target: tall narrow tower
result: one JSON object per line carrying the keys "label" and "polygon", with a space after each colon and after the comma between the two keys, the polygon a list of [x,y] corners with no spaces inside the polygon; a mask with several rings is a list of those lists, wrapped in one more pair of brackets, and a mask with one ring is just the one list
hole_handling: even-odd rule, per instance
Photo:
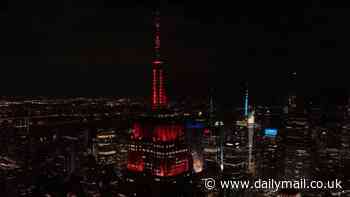
{"label": "tall narrow tower", "polygon": [[248,91],[248,85],[247,83],[245,89],[244,104],[244,114],[245,118],[248,118],[249,105],[248,94],[249,96]]}
{"label": "tall narrow tower", "polygon": [[155,12],[154,21],[155,28],[154,39],[154,51],[155,53],[153,58],[152,67],[152,110],[156,111],[167,106],[167,97],[165,91],[164,83],[164,79],[163,62],[161,61],[160,54],[160,14],[158,10]]}

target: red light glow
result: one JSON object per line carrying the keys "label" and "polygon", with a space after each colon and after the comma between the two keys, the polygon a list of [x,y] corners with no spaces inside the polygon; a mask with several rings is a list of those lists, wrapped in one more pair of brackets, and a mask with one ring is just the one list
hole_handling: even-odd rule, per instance
{"label": "red light glow", "polygon": [[166,177],[172,176],[176,176],[185,172],[189,170],[189,166],[188,161],[187,159],[183,159],[180,163],[176,164],[174,163],[170,164],[166,164],[165,160],[164,162],[163,162],[153,170],[153,175],[157,176]]}
{"label": "red light glow", "polygon": [[155,69],[153,69],[153,79],[152,92],[153,90],[152,97],[152,101],[154,107],[155,105],[156,107],[158,98],[157,93],[157,70]]}
{"label": "red light glow", "polygon": [[132,132],[133,130],[131,137],[131,139],[142,139],[143,135],[143,132],[142,132],[140,124],[136,123],[133,125],[133,128]]}
{"label": "red light glow", "polygon": [[203,136],[207,136],[206,137],[210,135],[210,130],[207,128],[205,128],[203,134],[205,135]]}
{"label": "red light glow", "polygon": [[156,60],[152,62],[154,63],[152,64],[161,64],[162,62],[158,60]]}
{"label": "red light glow", "polygon": [[[129,171],[136,172],[148,172],[155,176],[167,177],[170,176],[176,176],[188,171],[193,166],[190,163],[192,160],[187,148],[181,146],[177,147],[177,140],[181,140],[184,135],[184,128],[182,124],[175,124],[161,123],[159,125],[147,122],[144,124],[134,122],[132,136],[132,142],[135,142],[135,146],[130,146],[129,150],[127,167]],[[164,156],[158,157],[148,156],[147,152],[153,152],[156,156],[159,153]],[[160,146],[155,149],[149,143],[150,141]],[[151,169],[145,169],[146,163],[148,167],[152,165]],[[147,142],[146,146],[141,142]],[[165,146],[169,144],[173,146]]]}
{"label": "red light glow", "polygon": [[157,16],[154,19],[155,30],[154,39],[154,44],[155,58],[153,62],[152,61],[153,67],[153,76],[152,81],[153,79],[152,88],[152,109],[155,110],[166,106],[167,102],[167,98],[165,94],[164,85],[164,80],[163,71],[161,67],[162,62],[160,60],[160,18],[161,17]]}
{"label": "red light glow", "polygon": [[162,105],[166,104],[164,102],[164,95],[163,80],[163,74],[162,70],[159,70],[159,90],[160,104]]}
{"label": "red light glow", "polygon": [[128,160],[127,169],[134,172],[140,172],[144,171],[145,164],[144,161],[141,156],[142,154],[139,152],[129,152],[128,156]]}
{"label": "red light glow", "polygon": [[159,126],[155,127],[154,132],[154,139],[157,141],[167,142],[168,141],[173,141],[177,139],[178,137],[183,135],[183,127],[178,125],[173,125],[169,126]]}

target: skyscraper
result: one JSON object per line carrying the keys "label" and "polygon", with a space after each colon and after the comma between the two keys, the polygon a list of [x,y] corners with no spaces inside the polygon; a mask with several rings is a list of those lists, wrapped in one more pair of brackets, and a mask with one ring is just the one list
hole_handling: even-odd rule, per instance
{"label": "skyscraper", "polygon": [[209,105],[208,114],[209,112],[208,128],[204,130],[202,141],[203,149],[203,154],[204,164],[205,168],[210,168],[214,167],[215,168],[219,167],[222,162],[221,158],[220,158],[222,150],[221,141],[221,136],[222,122],[217,121],[216,112],[214,104],[214,101],[212,93],[211,94],[209,98]]}
{"label": "skyscraper", "polygon": [[157,118],[151,118],[150,119],[146,118],[141,119],[133,125],[133,131],[131,137],[132,142],[130,143],[128,165],[128,170],[132,172],[143,173],[155,177],[173,177],[187,172],[191,169],[189,160],[190,156],[190,152],[186,145],[184,137],[184,127],[176,121],[176,123],[173,119]]}
{"label": "skyscraper", "polygon": [[154,21],[155,28],[154,41],[154,51],[155,53],[153,58],[152,67],[152,110],[158,110],[167,106],[167,98],[165,90],[164,77],[165,79],[164,74],[163,63],[160,57],[160,16],[159,11],[156,11]]}
{"label": "skyscraper", "polygon": [[302,113],[297,114],[289,114],[286,124],[284,144],[284,176],[292,180],[294,179],[296,180],[301,178],[310,179],[313,171],[312,167],[313,165],[312,148],[311,150],[312,144],[310,130],[309,126],[309,122],[306,116]]}
{"label": "skyscraper", "polygon": [[149,184],[153,182],[158,183],[176,183],[182,178],[188,177],[192,169],[192,165],[191,154],[185,140],[185,126],[182,117],[165,110],[167,103],[167,98],[165,94],[164,77],[164,73],[159,53],[160,45],[160,19],[159,12],[156,12],[155,19],[155,54],[152,72],[152,113],[139,116],[134,122],[130,138],[131,138],[128,150],[128,156],[127,169],[129,176],[127,182],[139,184],[140,188],[153,188],[151,192],[159,192],[162,188],[157,188],[155,184]]}
{"label": "skyscraper", "polygon": [[96,160],[98,164],[103,166],[106,165],[115,165],[117,162],[118,153],[116,149],[117,145],[117,136],[114,130],[99,130],[94,141],[93,149],[93,153],[95,156]]}

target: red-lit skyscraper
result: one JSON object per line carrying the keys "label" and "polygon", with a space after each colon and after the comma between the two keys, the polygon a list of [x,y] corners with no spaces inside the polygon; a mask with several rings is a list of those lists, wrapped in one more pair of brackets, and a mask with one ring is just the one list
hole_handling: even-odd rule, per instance
{"label": "red-lit skyscraper", "polygon": [[167,104],[167,98],[165,90],[165,85],[164,83],[165,79],[163,66],[163,62],[161,61],[160,54],[160,15],[158,11],[155,13],[154,22],[155,27],[154,40],[154,53],[155,51],[154,58],[152,64],[152,109],[154,110],[158,110],[165,107]]}
{"label": "red-lit skyscraper", "polygon": [[129,150],[128,167],[127,165],[129,171],[139,173],[145,173],[154,177],[175,177],[191,170],[190,153],[184,139],[184,125],[179,121],[175,121],[171,119],[163,119],[148,117],[150,118],[143,118],[134,123],[131,137],[131,141]]}
{"label": "red-lit skyscraper", "polygon": [[164,72],[159,52],[160,46],[160,22],[159,11],[155,16],[155,55],[153,63],[152,78],[152,113],[139,116],[134,122],[130,138],[128,153],[128,162],[127,167],[130,177],[137,177],[138,180],[145,178],[147,179],[151,178],[159,182],[166,182],[181,179],[190,175],[192,168],[192,157],[185,140],[185,127],[183,119],[178,115],[171,113],[170,110],[164,110],[167,105],[167,98],[165,94],[164,77]]}

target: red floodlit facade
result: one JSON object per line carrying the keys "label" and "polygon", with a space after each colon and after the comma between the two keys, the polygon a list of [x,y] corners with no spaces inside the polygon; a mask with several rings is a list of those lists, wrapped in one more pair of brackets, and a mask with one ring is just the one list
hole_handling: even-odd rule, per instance
{"label": "red floodlit facade", "polygon": [[145,162],[143,158],[142,159],[142,154],[141,152],[133,151],[135,152],[130,152],[128,155],[128,162],[127,166],[128,170],[135,172],[143,172],[145,167]]}
{"label": "red floodlit facade", "polygon": [[139,173],[145,173],[157,177],[172,177],[180,175],[190,171],[191,161],[191,156],[184,139],[184,129],[183,125],[171,123],[148,121],[134,123],[131,135],[131,141],[129,151],[128,163],[127,167],[130,172]]}
{"label": "red floodlit facade", "polygon": [[174,141],[184,135],[183,129],[184,128],[178,125],[159,125],[154,128],[154,130],[153,141],[156,142],[160,141],[161,142],[169,142]]}
{"label": "red floodlit facade", "polygon": [[153,69],[152,70],[152,108],[153,110],[157,110],[166,107],[167,103],[167,98],[164,85],[164,74],[162,62],[160,59],[160,18],[158,13],[155,18],[154,25],[155,23],[155,31],[154,46],[155,56],[153,61],[152,64]]}
{"label": "red floodlit facade", "polygon": [[146,174],[155,177],[176,177],[179,175],[184,174],[192,170],[189,166],[192,166],[192,156],[185,142],[184,127],[182,121],[178,122],[159,116],[161,112],[164,112],[168,102],[165,90],[165,79],[163,67],[160,57],[160,18],[158,12],[155,18],[155,33],[154,44],[155,56],[152,65],[152,115],[147,117],[142,118],[133,124],[128,154],[128,163],[127,168],[129,172],[140,174]]}

